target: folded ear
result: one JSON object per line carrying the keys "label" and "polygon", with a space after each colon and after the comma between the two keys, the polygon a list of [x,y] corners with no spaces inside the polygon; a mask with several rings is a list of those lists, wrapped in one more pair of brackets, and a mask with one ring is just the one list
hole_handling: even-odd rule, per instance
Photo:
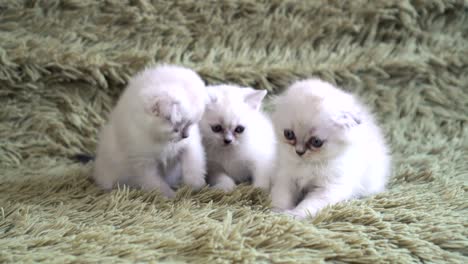
{"label": "folded ear", "polygon": [[161,103],[158,97],[153,97],[149,98],[147,97],[143,97],[143,105],[145,112],[146,113],[150,115],[159,116],[160,112],[160,103]]}
{"label": "folded ear", "polygon": [[354,127],[361,124],[362,122],[362,118],[360,114],[360,113],[353,111],[341,111],[341,112],[332,118],[332,120],[335,124],[336,125],[342,128],[349,128]]}
{"label": "folded ear", "polygon": [[143,105],[146,113],[150,115],[167,118],[171,118],[171,117],[176,109],[178,103],[173,100],[169,97],[165,95],[156,95],[152,96],[144,96],[143,99]]}
{"label": "folded ear", "polygon": [[246,92],[244,96],[244,101],[251,107],[256,110],[259,110],[262,102],[267,93],[267,91],[265,90],[257,90],[250,88],[243,88],[250,90]]}

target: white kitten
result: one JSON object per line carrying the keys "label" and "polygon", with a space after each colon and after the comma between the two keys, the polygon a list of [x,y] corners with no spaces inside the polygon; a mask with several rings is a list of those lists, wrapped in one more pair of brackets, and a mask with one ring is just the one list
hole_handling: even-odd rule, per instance
{"label": "white kitten", "polygon": [[321,209],[328,205],[353,198],[374,194],[383,191],[390,174],[390,157],[381,131],[368,110],[350,94],[336,88],[330,84],[316,79],[310,79],[297,82],[274,100],[275,110],[273,114],[273,120],[279,143],[279,171],[275,176],[271,194],[273,206],[299,218],[307,217],[307,211],[313,216]]}
{"label": "white kitten", "polygon": [[275,156],[276,142],[272,124],[266,115],[261,112],[261,103],[267,92],[253,89],[229,85],[209,86],[208,91],[211,101],[207,106],[200,125],[203,137],[203,143],[207,153],[208,169],[208,184],[226,191],[232,190],[239,183],[252,180],[254,186],[268,190],[270,186],[270,179]]}
{"label": "white kitten", "polygon": [[197,123],[201,119],[208,98],[205,85],[198,75],[192,70],[176,66],[165,65],[144,70],[132,78],[110,115],[110,120],[101,130],[97,153],[94,174],[94,179],[99,186],[105,189],[111,189],[117,184],[125,184],[147,190],[158,189],[164,195],[172,198],[175,194],[168,182],[176,182],[174,178],[181,177],[183,182],[197,189],[205,185],[205,156]]}

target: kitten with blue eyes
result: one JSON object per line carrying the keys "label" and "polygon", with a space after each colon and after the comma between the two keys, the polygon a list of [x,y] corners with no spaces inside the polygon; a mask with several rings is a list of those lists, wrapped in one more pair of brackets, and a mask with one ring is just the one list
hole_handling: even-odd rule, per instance
{"label": "kitten with blue eyes", "polygon": [[267,92],[263,90],[258,90],[230,85],[207,86],[210,99],[200,125],[203,141],[207,156],[207,181],[212,186],[229,192],[239,183],[251,181],[255,187],[270,190],[270,179],[273,168],[276,150],[276,142],[271,121],[261,110],[262,101]]}
{"label": "kitten with blue eyes", "polygon": [[174,187],[181,182],[199,190],[205,183],[206,164],[204,151],[202,146],[198,123],[202,117],[208,97],[204,83],[194,71],[179,66],[165,65],[146,69],[131,78],[127,87],[124,91],[110,115],[108,123],[103,127],[100,133],[93,178],[100,187],[107,190],[111,189],[118,184],[123,184],[148,190],[158,189],[165,197],[174,197],[175,193],[171,186]]}
{"label": "kitten with blue eyes", "polygon": [[318,79],[310,79],[297,82],[291,86],[281,95],[274,99],[274,111],[272,117],[278,139],[279,169],[274,179],[271,195],[273,208],[302,219],[308,215],[314,216],[318,211],[327,206],[350,199],[374,194],[383,191],[390,175],[391,170],[390,166],[391,160],[383,135],[367,108],[352,95]]}

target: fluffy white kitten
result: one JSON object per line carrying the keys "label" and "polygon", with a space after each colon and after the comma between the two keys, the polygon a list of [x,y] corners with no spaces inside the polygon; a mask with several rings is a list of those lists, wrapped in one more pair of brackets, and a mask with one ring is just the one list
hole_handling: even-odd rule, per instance
{"label": "fluffy white kitten", "polygon": [[197,189],[205,185],[205,156],[197,123],[202,117],[208,97],[204,83],[194,71],[178,66],[164,65],[146,69],[132,78],[110,115],[109,121],[102,129],[100,134],[94,173],[94,178],[97,184],[104,189],[111,189],[117,184],[123,184],[148,190],[158,189],[165,197],[173,197],[175,193],[168,182],[175,183],[178,176],[185,183]]}
{"label": "fluffy white kitten", "polygon": [[261,103],[267,92],[263,90],[227,85],[207,86],[210,99],[200,125],[202,133],[204,146],[207,154],[208,174],[207,180],[210,185],[225,191],[230,191],[239,183],[252,180],[254,186],[269,190],[270,186],[270,180],[275,157],[276,142],[272,124],[268,117],[261,110]]}
{"label": "fluffy white kitten", "polygon": [[352,95],[318,79],[310,79],[295,83],[274,100],[275,109],[273,115],[273,121],[279,142],[279,171],[275,176],[271,194],[274,207],[299,218],[305,218],[308,213],[313,216],[321,209],[328,205],[353,198],[374,194],[383,191],[390,174],[390,159],[384,138],[369,111]]}

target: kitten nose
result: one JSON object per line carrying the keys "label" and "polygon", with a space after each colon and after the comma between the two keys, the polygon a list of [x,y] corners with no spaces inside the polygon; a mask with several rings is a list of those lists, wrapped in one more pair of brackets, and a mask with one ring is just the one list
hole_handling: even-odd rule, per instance
{"label": "kitten nose", "polygon": [[186,129],[184,129],[181,134],[181,137],[184,138],[184,139],[189,137],[189,131]]}
{"label": "kitten nose", "polygon": [[224,143],[227,145],[231,143],[233,141],[230,139],[224,139]]}
{"label": "kitten nose", "polygon": [[304,153],[305,155],[306,150],[296,150],[297,155],[302,156]]}

